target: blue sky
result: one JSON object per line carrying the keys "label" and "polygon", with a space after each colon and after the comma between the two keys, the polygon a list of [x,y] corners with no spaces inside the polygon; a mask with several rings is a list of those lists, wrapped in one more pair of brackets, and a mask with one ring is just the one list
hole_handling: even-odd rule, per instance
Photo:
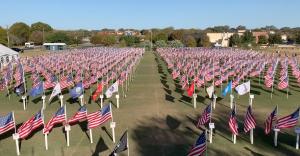
{"label": "blue sky", "polygon": [[274,25],[277,27],[281,27],[285,26],[294,27],[300,26],[300,0],[208,0],[46,0],[1,0],[0,11],[0,26],[5,27],[19,21],[29,24],[39,21],[46,22],[56,29],[77,29],[81,28],[86,29],[119,28],[134,28],[138,29],[157,28],[162,28],[172,26],[176,28],[204,28],[217,25],[228,25],[234,27],[240,25],[244,25],[249,28],[262,27],[268,25]]}

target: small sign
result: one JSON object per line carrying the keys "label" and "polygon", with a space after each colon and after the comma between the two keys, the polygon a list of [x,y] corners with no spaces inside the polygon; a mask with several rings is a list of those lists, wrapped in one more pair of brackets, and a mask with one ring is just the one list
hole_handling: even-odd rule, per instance
{"label": "small sign", "polygon": [[65,125],[65,131],[70,131],[71,130],[71,126],[69,125]]}
{"label": "small sign", "polygon": [[119,94],[118,95],[117,93],[116,98],[119,99]]}
{"label": "small sign", "polygon": [[110,125],[111,128],[115,128],[116,124],[116,122],[111,122]]}
{"label": "small sign", "polygon": [[274,130],[275,132],[279,132],[281,130],[277,128],[274,128]]}
{"label": "small sign", "polygon": [[295,129],[295,133],[300,134],[300,127],[296,127]]}
{"label": "small sign", "polygon": [[215,127],[214,123],[209,123],[209,127],[210,129],[214,129]]}
{"label": "small sign", "polygon": [[254,97],[254,95],[252,93],[250,96],[250,99],[253,99]]}
{"label": "small sign", "polygon": [[14,133],[13,136],[14,141],[15,140],[19,139],[19,134],[18,133]]}

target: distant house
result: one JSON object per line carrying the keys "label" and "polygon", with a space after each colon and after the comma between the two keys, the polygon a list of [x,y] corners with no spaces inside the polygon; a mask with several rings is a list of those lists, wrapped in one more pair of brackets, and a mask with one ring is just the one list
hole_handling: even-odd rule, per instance
{"label": "distant house", "polygon": [[19,53],[1,44],[0,45],[0,63],[1,67],[9,63],[11,60],[16,59],[19,57]]}
{"label": "distant house", "polygon": [[55,51],[61,50],[65,50],[67,46],[65,43],[44,43],[43,45],[46,50]]}
{"label": "distant house", "polygon": [[255,43],[258,43],[259,39],[259,36],[266,36],[264,37],[269,38],[268,32],[264,31],[253,31],[252,33],[255,38]]}
{"label": "distant house", "polygon": [[223,32],[225,33],[207,33],[207,35],[209,39],[209,41],[215,45],[217,45],[221,47],[228,47],[229,45],[229,38],[235,33],[229,33],[225,32],[227,33]]}

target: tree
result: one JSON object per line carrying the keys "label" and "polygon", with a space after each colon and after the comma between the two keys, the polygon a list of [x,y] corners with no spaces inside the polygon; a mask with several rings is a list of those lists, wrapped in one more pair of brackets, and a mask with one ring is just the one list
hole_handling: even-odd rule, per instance
{"label": "tree", "polygon": [[300,44],[300,33],[298,33],[295,38],[296,43],[299,44]]}
{"label": "tree", "polygon": [[31,30],[30,28],[31,32],[37,31],[46,32],[54,31],[53,30],[53,28],[49,25],[45,23],[40,22],[36,22],[36,23],[31,24]]}
{"label": "tree", "polygon": [[161,40],[155,42],[155,47],[159,48],[163,47],[167,47],[168,46],[166,42],[167,41]]}
{"label": "tree", "polygon": [[190,47],[196,47],[197,45],[197,43],[194,37],[190,35],[189,34],[186,38],[185,36],[184,42],[185,46]]}
{"label": "tree", "polygon": [[250,44],[254,43],[255,39],[252,33],[253,32],[247,31],[243,34],[243,35],[241,39],[241,42],[245,44]]}
{"label": "tree", "polygon": [[172,40],[174,41],[169,41],[168,44],[170,47],[175,48],[179,48],[184,47],[183,43],[181,41],[177,40]]}
{"label": "tree", "polygon": [[236,33],[232,35],[229,39],[229,46],[234,47],[235,46],[239,46],[241,42],[240,36]]}
{"label": "tree", "polygon": [[211,43],[208,36],[206,34],[202,34],[199,41],[199,46],[206,47],[212,46],[211,45]]}
{"label": "tree", "polygon": [[270,34],[269,36],[269,39],[268,40],[270,44],[281,44],[282,42],[281,35],[278,33],[274,34]]}
{"label": "tree", "polygon": [[68,44],[70,44],[70,39],[68,35],[66,33],[62,32],[55,32],[50,34],[46,37],[46,41],[52,43],[58,42],[62,42]]}
{"label": "tree", "polygon": [[101,44],[105,46],[111,46],[115,44],[116,44],[117,41],[115,36],[113,35],[99,33],[91,37],[91,43],[96,44]]}
{"label": "tree", "polygon": [[18,45],[23,44],[27,41],[28,41],[30,33],[30,28],[27,24],[20,22],[16,22],[18,23],[14,23],[10,28],[9,31],[11,38],[12,43]]}
{"label": "tree", "polygon": [[267,44],[268,42],[268,40],[266,36],[264,35],[260,35],[262,36],[258,36],[258,44]]}
{"label": "tree", "polygon": [[240,26],[236,27],[237,30],[246,30],[246,26],[238,25]]}
{"label": "tree", "polygon": [[8,45],[7,44],[7,31],[1,27],[0,28],[0,44]]}
{"label": "tree", "polygon": [[157,41],[162,40],[167,41],[168,39],[168,35],[165,33],[162,32],[158,33],[153,33],[153,42],[155,43]]}
{"label": "tree", "polygon": [[30,36],[29,39],[30,41],[34,42],[34,43],[39,45],[43,44],[43,32],[41,31],[33,31]]}
{"label": "tree", "polygon": [[171,40],[183,40],[184,32],[183,30],[175,30],[172,32],[171,33],[168,39]]}
{"label": "tree", "polygon": [[140,41],[140,39],[138,37],[129,35],[123,35],[125,36],[121,36],[120,41],[125,41],[127,47],[128,46],[132,46],[139,43]]}

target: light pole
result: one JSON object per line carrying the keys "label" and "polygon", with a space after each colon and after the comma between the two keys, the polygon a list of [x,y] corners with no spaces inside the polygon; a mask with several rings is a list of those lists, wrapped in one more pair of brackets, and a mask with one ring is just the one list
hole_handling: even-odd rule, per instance
{"label": "light pole", "polygon": [[7,46],[10,47],[10,42],[9,33],[8,24],[7,26]]}

